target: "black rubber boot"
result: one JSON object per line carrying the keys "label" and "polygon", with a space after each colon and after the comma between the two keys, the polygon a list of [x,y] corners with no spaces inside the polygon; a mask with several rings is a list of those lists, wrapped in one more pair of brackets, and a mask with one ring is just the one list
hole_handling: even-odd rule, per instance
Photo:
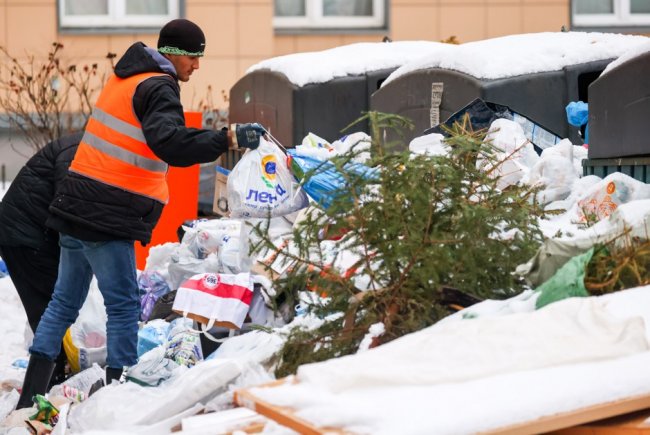
{"label": "black rubber boot", "polygon": [[91,387],[89,392],[89,396],[93,395],[97,391],[107,385],[111,384],[113,380],[119,381],[123,373],[123,369],[119,369],[107,367],[105,369],[105,379],[100,379],[95,382]]}
{"label": "black rubber boot", "polygon": [[33,397],[38,394],[43,395],[47,392],[47,388],[50,382],[56,363],[44,357],[37,355],[31,355],[29,361],[20,397],[16,409],[27,408],[33,406]]}
{"label": "black rubber boot", "polygon": [[54,386],[63,383],[68,377],[67,367],[68,361],[65,352],[62,351],[55,361],[55,366],[54,370],[48,386],[48,391]]}
{"label": "black rubber boot", "polygon": [[120,379],[123,373],[123,369],[121,368],[117,369],[117,368],[106,367],[106,385],[110,385],[111,384],[113,380],[117,380],[119,382]]}

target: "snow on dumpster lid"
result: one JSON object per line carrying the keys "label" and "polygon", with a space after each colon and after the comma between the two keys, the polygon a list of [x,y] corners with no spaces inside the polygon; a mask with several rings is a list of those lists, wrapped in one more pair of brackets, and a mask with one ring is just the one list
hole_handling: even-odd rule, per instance
{"label": "snow on dumpster lid", "polygon": [[607,73],[613,69],[630,60],[645,53],[650,51],[650,38],[645,43],[636,46],[628,50],[622,55],[618,58],[607,65],[607,66],[601,75]]}
{"label": "snow on dumpster lid", "polygon": [[298,53],[271,58],[258,63],[250,67],[245,73],[266,69],[284,74],[290,82],[300,87],[312,83],[323,83],[339,77],[362,74],[383,69],[395,68],[424,55],[428,58],[435,58],[438,53],[444,53],[448,50],[455,49],[457,45],[428,41],[399,41],[401,42],[357,43],[321,51]]}
{"label": "snow on dumpster lid", "polygon": [[498,79],[521,75],[561,70],[565,66],[619,57],[627,51],[648,42],[650,38],[642,36],[605,33],[569,32],[545,32],[537,33],[513,35],[467,43],[458,46],[444,56],[431,56],[423,57],[403,65],[395,71],[383,82],[382,86],[399,77],[413,71],[432,68],[440,68],[459,71],[481,79]]}

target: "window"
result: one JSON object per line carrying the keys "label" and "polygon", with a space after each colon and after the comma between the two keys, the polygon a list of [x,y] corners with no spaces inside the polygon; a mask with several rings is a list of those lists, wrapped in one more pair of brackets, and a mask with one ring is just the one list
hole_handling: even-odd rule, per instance
{"label": "window", "polygon": [[289,29],[306,28],[310,29],[357,28],[385,28],[385,0],[274,0],[274,28],[279,29]]}
{"label": "window", "polygon": [[179,17],[179,0],[59,0],[59,10],[60,24],[62,28],[113,28],[136,27],[160,27],[170,20]]}
{"label": "window", "polygon": [[650,26],[650,0],[572,0],[572,14],[573,24],[578,27],[628,27],[641,26],[646,27]]}

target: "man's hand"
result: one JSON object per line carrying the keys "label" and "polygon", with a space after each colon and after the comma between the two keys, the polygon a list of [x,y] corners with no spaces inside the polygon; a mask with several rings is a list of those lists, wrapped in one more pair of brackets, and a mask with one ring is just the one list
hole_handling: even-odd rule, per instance
{"label": "man's hand", "polygon": [[243,124],[232,124],[230,129],[232,136],[233,147],[237,148],[238,147],[246,148],[254,150],[259,146],[260,137],[267,133],[266,129],[258,123],[247,123]]}

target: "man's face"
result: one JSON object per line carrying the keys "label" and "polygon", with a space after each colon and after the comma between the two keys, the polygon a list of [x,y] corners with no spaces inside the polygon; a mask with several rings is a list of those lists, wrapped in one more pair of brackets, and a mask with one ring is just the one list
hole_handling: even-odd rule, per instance
{"label": "man's face", "polygon": [[185,82],[189,81],[190,77],[194,70],[199,68],[199,56],[177,55],[173,55],[169,54],[171,55],[167,55],[168,58],[174,66],[176,70],[177,76],[180,81]]}

